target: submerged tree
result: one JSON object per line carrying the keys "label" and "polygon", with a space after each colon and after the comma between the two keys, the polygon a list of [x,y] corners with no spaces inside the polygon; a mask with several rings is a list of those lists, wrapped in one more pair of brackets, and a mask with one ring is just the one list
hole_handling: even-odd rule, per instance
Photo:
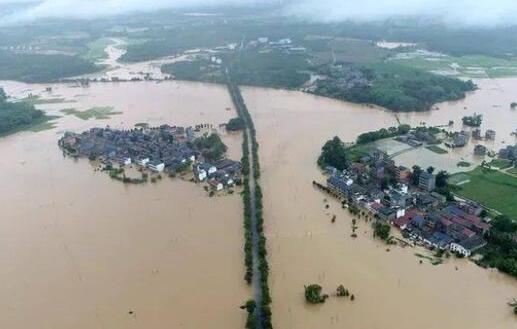
{"label": "submerged tree", "polygon": [[304,286],[305,290],[305,298],[308,303],[313,304],[324,303],[325,301],[328,297],[329,296],[325,294],[321,295],[322,288],[320,285],[316,284],[311,284],[307,286]]}
{"label": "submerged tree", "polygon": [[389,224],[383,223],[378,220],[374,224],[374,236],[384,240],[387,240],[389,237],[391,228]]}
{"label": "submerged tree", "polygon": [[245,328],[248,329],[253,329],[257,328],[257,324],[258,322],[255,313],[256,306],[256,302],[251,299],[239,308],[244,309],[247,311],[248,315],[246,322]]}
{"label": "submerged tree", "polygon": [[235,118],[230,119],[226,126],[226,129],[230,131],[234,131],[243,130],[245,127],[245,123],[243,119],[239,117]]}
{"label": "submerged tree", "polygon": [[339,285],[336,290],[336,295],[339,297],[348,297],[350,294],[347,288],[346,290],[343,285]]}

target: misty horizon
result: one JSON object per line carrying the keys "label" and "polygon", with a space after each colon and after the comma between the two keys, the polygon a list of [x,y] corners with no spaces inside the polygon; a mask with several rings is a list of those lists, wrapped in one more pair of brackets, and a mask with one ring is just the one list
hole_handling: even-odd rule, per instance
{"label": "misty horizon", "polygon": [[320,23],[331,23],[349,21],[363,23],[381,21],[394,18],[407,17],[422,17],[438,21],[451,26],[480,27],[495,27],[515,25],[513,14],[517,12],[517,2],[509,0],[482,1],[458,0],[454,2],[443,0],[434,0],[430,1],[420,0],[407,1],[397,0],[363,0],[360,5],[350,0],[302,0],[298,1],[284,0],[156,0],[152,1],[132,0],[93,0],[89,1],[73,0],[0,0],[0,6],[11,5],[16,5],[12,10],[0,17],[0,25],[12,25],[30,23],[42,19],[88,19],[103,18],[128,14],[147,13],[162,10],[191,10],[195,11],[214,10],[227,6],[252,9],[257,6],[272,6],[272,14],[297,18]]}

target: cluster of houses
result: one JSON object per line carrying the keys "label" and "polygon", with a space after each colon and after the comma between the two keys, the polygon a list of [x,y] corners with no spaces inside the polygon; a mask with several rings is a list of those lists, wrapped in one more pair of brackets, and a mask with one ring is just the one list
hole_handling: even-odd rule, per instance
{"label": "cluster of houses", "polygon": [[439,143],[438,139],[434,134],[427,130],[423,129],[418,129],[411,131],[407,134],[395,137],[395,140],[402,142],[414,147],[418,147],[423,145],[423,143],[434,144]]}
{"label": "cluster of houses", "polygon": [[446,140],[445,145],[451,148],[463,147],[467,145],[470,139],[470,136],[468,132],[464,131],[459,131],[461,132],[455,132]]}
{"label": "cluster of houses", "polygon": [[[487,140],[494,140],[496,135],[496,132],[493,130],[489,129],[485,131],[484,138]],[[477,140],[479,140],[483,139],[481,130],[478,128],[473,130],[472,131],[472,137]]]}
{"label": "cluster of houses", "polygon": [[120,130],[108,128],[93,128],[80,134],[68,132],[59,140],[59,145],[72,156],[87,157],[92,160],[97,159],[106,165],[117,165],[122,167],[134,164],[143,169],[147,169],[153,172],[166,172],[173,173],[184,170],[192,166],[196,180],[200,182],[206,181],[214,190],[220,190],[232,186],[240,181],[242,167],[240,162],[224,158],[209,162],[204,158],[202,150],[196,148],[194,141],[203,131],[211,127],[210,125],[198,125],[194,127],[183,127],[164,125],[157,127],[150,127],[146,126],[128,130]]}
{"label": "cluster of houses", "polygon": [[195,165],[194,170],[195,179],[199,182],[207,181],[212,191],[220,191],[225,188],[233,186],[240,181],[242,169],[242,166],[240,162],[227,159],[223,159],[210,163],[206,162]]}
{"label": "cluster of houses", "polygon": [[[395,137],[395,140],[405,143],[413,147],[419,147],[425,144],[432,145],[438,144],[442,141],[433,133],[426,129],[415,129],[407,134]],[[466,131],[462,131],[450,133],[446,139],[444,144],[448,147],[453,148],[458,148],[466,146],[469,142],[471,135],[474,140],[482,140],[481,129],[474,129],[471,134]],[[481,156],[489,155],[490,156],[495,155],[494,152],[489,151],[486,146],[480,144],[476,144],[473,151],[474,155]],[[484,135],[484,140],[494,140],[496,134],[495,130],[487,129]]]}
{"label": "cluster of houses", "polygon": [[[417,180],[411,170],[405,167],[396,165],[384,152],[376,150],[364,161],[354,163],[347,169],[339,171],[331,167],[325,168],[328,174],[327,189],[340,198],[358,206],[371,213],[376,217],[398,227],[403,233],[406,238],[410,239],[413,243],[443,250],[450,250],[465,256],[484,246],[486,242],[483,237],[491,226],[480,217],[483,208],[476,204],[461,202],[451,202],[446,200],[445,196],[435,192],[436,176],[426,171],[420,172]],[[391,184],[383,184],[387,177],[391,180]]]}

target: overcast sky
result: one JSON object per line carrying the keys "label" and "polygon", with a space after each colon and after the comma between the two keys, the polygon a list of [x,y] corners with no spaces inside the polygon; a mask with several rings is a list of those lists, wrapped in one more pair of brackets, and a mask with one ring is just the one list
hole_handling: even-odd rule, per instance
{"label": "overcast sky", "polygon": [[259,3],[281,3],[283,8],[280,13],[318,21],[340,21],[345,20],[368,21],[380,20],[397,16],[430,16],[439,18],[450,24],[491,26],[517,24],[517,0],[43,0],[35,2],[32,0],[0,0],[0,4],[34,2],[23,9],[9,15],[0,18],[0,22],[6,23],[31,21],[38,18],[89,18],[163,9],[194,8],[201,10],[203,5],[227,5],[248,6]]}

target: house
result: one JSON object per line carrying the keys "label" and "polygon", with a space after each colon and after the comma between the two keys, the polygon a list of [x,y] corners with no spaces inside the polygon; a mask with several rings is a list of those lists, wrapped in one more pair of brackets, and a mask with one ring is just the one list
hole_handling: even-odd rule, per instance
{"label": "house", "polygon": [[194,174],[197,180],[200,181],[204,181],[207,177],[207,172],[205,170],[198,168],[200,167],[195,167],[197,168],[194,168]]}
{"label": "house", "polygon": [[390,200],[390,204],[394,207],[398,207],[405,208],[406,206],[407,201],[408,197],[407,194],[394,190],[391,190],[388,195]]}
{"label": "house", "polygon": [[475,145],[474,150],[474,155],[483,156],[485,156],[487,152],[487,148],[483,145],[477,144],[479,145]]}
{"label": "house", "polygon": [[467,132],[462,131],[460,132],[455,132],[450,140],[449,140],[444,144],[447,146],[452,148],[465,146],[468,142],[469,140],[469,136]]}
{"label": "house", "polygon": [[380,218],[382,219],[390,222],[396,219],[397,212],[394,209],[384,206],[380,208],[379,208],[377,213]]}
{"label": "house", "polygon": [[202,163],[198,165],[198,170],[202,170],[206,171],[208,177],[216,172],[217,172],[217,168],[213,165],[206,163]]}
{"label": "house", "polygon": [[415,147],[419,147],[423,145],[423,142],[415,139],[409,138],[411,139],[408,139],[406,143],[411,146],[417,148]]}
{"label": "house", "polygon": [[439,202],[439,203],[444,204],[445,204],[447,200],[445,196],[436,192],[432,192],[429,194]]}
{"label": "house", "polygon": [[468,238],[456,243],[451,243],[450,246],[450,250],[454,252],[456,252],[466,257],[470,256],[474,251],[479,249],[485,246],[487,243],[484,239],[476,235],[474,237]]}
{"label": "house", "polygon": [[430,191],[434,190],[435,186],[435,177],[434,175],[424,171],[420,174],[419,179],[419,188],[424,189],[422,190]]}
{"label": "house", "polygon": [[217,170],[220,170],[231,174],[240,173],[242,169],[242,165],[240,162],[228,159],[224,159],[219,161],[214,164],[214,168],[215,166]]}
{"label": "house", "polygon": [[485,139],[490,140],[494,140],[495,138],[496,132],[494,130],[488,129],[485,133]]}
{"label": "house", "polygon": [[232,177],[230,177],[227,175],[220,179],[220,182],[224,185],[222,186],[228,187],[233,186],[235,183]]}
{"label": "house", "polygon": [[376,201],[375,201],[366,206],[367,210],[368,209],[375,214],[378,214],[379,209],[383,207],[383,206],[380,202]]}
{"label": "house", "polygon": [[395,172],[396,178],[398,181],[408,181],[411,175],[411,172],[409,168],[402,166],[398,166],[395,168]]}
{"label": "house", "polygon": [[477,216],[466,212],[457,206],[455,205],[449,205],[443,209],[443,212],[450,215],[449,219],[454,222],[460,225],[480,234],[484,234],[489,231],[490,225],[484,222]]}
{"label": "house", "polygon": [[325,173],[330,176],[338,174],[336,173],[338,172],[336,168],[331,166],[326,166],[325,169]]}
{"label": "house", "polygon": [[397,208],[396,211],[396,217],[397,219],[405,216],[405,209],[403,208]]}
{"label": "house", "polygon": [[434,232],[432,235],[427,238],[427,242],[432,246],[443,250],[449,247],[452,242],[454,241],[452,238],[445,234],[438,232]]}
{"label": "house", "polygon": [[412,225],[418,228],[422,228],[424,226],[425,220],[421,215],[417,215],[412,218],[411,223]]}
{"label": "house", "polygon": [[438,204],[438,200],[430,195],[429,193],[417,193],[415,196],[415,204],[421,209],[428,209],[432,207],[434,207]]}
{"label": "house", "polygon": [[469,136],[467,132],[461,131],[463,132],[458,133],[454,138],[454,143],[456,147],[461,147],[466,145],[469,141]]}
{"label": "house", "polygon": [[438,213],[434,212],[429,212],[425,217],[424,224],[425,226],[433,231],[437,229],[439,226],[441,222],[441,217]]}
{"label": "house", "polygon": [[351,192],[351,187],[350,189],[351,184],[350,180],[347,180],[341,177],[335,175],[330,177],[329,177],[327,181],[327,185],[334,191],[342,196],[348,196]]}
{"label": "house", "polygon": [[117,157],[116,161],[121,165],[130,165],[132,162],[130,157],[120,156],[122,157]]}
{"label": "house", "polygon": [[406,229],[406,228],[411,221],[414,215],[413,213],[406,213],[404,216],[400,217],[399,217],[393,221],[393,225],[394,225],[400,229],[402,230]]}
{"label": "house", "polygon": [[136,163],[141,166],[146,166],[148,162],[149,164],[150,159],[146,157],[144,157],[136,159]]}
{"label": "house", "polygon": [[500,158],[514,161],[517,160],[517,144],[515,145],[510,145],[506,147],[501,149],[499,152],[499,156]]}
{"label": "house", "polygon": [[210,187],[213,191],[220,191],[224,189],[223,183],[217,180],[210,180],[208,183]]}
{"label": "house", "polygon": [[152,170],[157,172],[161,172],[164,170],[165,166],[166,165],[162,162],[157,160],[154,160],[147,163],[148,168]]}

